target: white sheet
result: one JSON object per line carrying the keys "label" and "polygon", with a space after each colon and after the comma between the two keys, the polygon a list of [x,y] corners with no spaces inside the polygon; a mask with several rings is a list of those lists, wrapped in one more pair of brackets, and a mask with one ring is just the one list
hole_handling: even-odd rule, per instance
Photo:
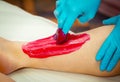
{"label": "white sheet", "polygon": [[4,37],[11,40],[20,40],[25,41],[34,40],[36,39],[45,37],[51,35],[55,32],[56,28],[54,27],[58,26],[54,23],[48,20],[41,17],[34,16],[30,14],[15,6],[9,4],[2,1],[0,1],[0,36]]}
{"label": "white sheet", "polygon": [[[15,6],[9,4],[5,2],[0,0],[0,36],[10,40],[28,41],[34,40],[40,38],[42,38],[50,35],[54,33],[56,30],[57,25],[54,23],[44,18],[40,17],[34,16],[30,14]],[[120,82],[120,76],[112,77],[97,77],[88,75],[78,74],[69,73],[59,72],[45,70],[35,69],[26,68],[17,71],[9,75],[12,78],[16,81],[19,82]]]}

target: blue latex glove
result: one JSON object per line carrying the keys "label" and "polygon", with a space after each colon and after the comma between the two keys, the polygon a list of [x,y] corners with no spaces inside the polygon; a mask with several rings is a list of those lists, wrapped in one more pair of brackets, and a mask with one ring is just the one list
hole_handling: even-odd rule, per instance
{"label": "blue latex glove", "polygon": [[113,67],[114,69],[116,65],[120,59],[120,15],[113,17],[107,20],[104,20],[103,23],[108,25],[111,24],[115,24],[115,26],[113,30],[104,42],[101,47],[96,56],[96,60],[99,61],[101,61],[100,66],[100,70],[103,71],[105,70],[109,72],[113,70]]}
{"label": "blue latex glove", "polygon": [[62,29],[65,34],[68,33],[68,32],[70,29],[75,20],[78,18],[78,20],[82,23],[88,22],[90,20],[94,17],[99,7],[101,0],[57,0],[56,3],[56,8],[54,12],[55,15],[58,21],[58,27]]}

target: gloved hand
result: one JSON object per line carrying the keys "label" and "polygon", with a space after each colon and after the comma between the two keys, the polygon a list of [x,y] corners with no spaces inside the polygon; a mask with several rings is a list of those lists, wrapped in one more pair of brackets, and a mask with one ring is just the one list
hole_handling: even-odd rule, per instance
{"label": "gloved hand", "polygon": [[57,0],[56,3],[56,8],[54,12],[55,15],[58,21],[58,27],[62,29],[65,34],[69,31],[72,25],[77,18],[78,18],[78,20],[82,23],[88,22],[88,21],[94,17],[99,7],[101,0]]}
{"label": "gloved hand", "polygon": [[115,24],[115,26],[113,30],[104,42],[98,52],[96,56],[96,60],[99,61],[101,61],[100,66],[100,70],[103,71],[105,70],[109,72],[113,70],[113,67],[114,69],[116,65],[120,59],[120,15],[113,17],[107,20],[104,20],[103,23],[108,25],[111,24]]}

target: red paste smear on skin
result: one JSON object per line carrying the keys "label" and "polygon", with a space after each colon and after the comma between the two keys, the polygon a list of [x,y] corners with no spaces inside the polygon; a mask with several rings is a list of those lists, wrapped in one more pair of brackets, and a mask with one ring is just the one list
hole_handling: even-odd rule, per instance
{"label": "red paste smear on skin", "polygon": [[58,28],[55,35],[55,39],[57,44],[61,44],[65,43],[68,39],[69,33],[65,34],[64,33],[61,28]]}
{"label": "red paste smear on skin", "polygon": [[65,43],[61,44],[57,44],[55,38],[56,34],[43,39],[39,39],[35,41],[29,42],[28,43],[23,45],[22,48],[23,52],[27,54],[29,56],[33,58],[45,58],[53,56],[57,56],[67,54],[69,53],[77,50],[80,49],[80,48],[84,43],[90,39],[90,36],[87,34],[86,33],[77,35],[71,34],[68,33],[67,36],[67,41]]}

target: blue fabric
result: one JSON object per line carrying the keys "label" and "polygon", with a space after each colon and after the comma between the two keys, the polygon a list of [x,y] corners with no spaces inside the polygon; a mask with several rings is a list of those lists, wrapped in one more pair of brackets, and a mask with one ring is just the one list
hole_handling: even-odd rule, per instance
{"label": "blue fabric", "polygon": [[105,71],[105,70],[109,72],[113,70],[117,64],[120,59],[120,15],[113,17],[109,19],[103,21],[103,24],[109,25],[110,23],[110,25],[113,24],[115,25],[114,29],[112,31],[106,39],[99,50],[96,56],[96,60],[99,61],[101,61],[100,65],[100,69],[101,71]]}
{"label": "blue fabric", "polygon": [[67,34],[70,29],[72,26],[75,20],[78,18],[78,20],[82,23],[83,23],[87,22],[93,18],[94,18],[95,15],[99,7],[101,0],[57,0],[56,3],[56,9],[54,10],[54,14],[56,17],[58,21],[58,27],[62,29],[65,34]]}

